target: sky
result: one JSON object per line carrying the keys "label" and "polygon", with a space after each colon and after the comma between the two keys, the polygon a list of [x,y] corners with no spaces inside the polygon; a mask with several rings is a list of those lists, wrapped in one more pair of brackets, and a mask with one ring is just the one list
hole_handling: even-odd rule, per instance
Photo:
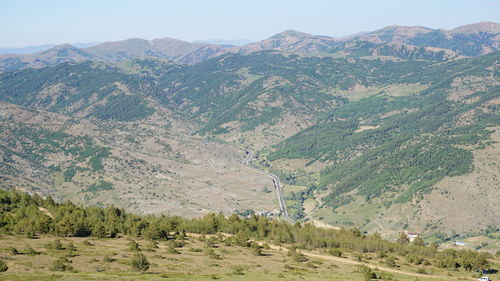
{"label": "sky", "polygon": [[84,42],[99,42],[123,40],[129,38],[137,38],[150,39],[168,37],[189,41],[213,39],[245,39],[254,41],[261,40],[288,29],[292,29],[304,32],[335,37],[345,36],[364,31],[371,31],[390,25],[419,25],[434,28],[451,29],[461,25],[485,21],[500,22],[500,0],[352,0],[348,1],[320,0],[178,0],[40,0],[0,0],[0,47],[16,47],[32,45]]}

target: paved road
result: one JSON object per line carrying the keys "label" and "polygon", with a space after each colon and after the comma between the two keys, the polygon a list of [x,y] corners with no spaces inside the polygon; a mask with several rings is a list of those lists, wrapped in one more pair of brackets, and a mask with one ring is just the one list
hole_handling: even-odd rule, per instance
{"label": "paved road", "polygon": [[282,189],[282,186],[279,177],[271,173],[261,170],[258,169],[251,166],[251,162],[254,158],[254,152],[251,150],[247,150],[247,154],[245,158],[243,159],[242,164],[242,165],[251,170],[265,175],[272,178],[274,184],[280,207],[280,209],[283,219],[284,219],[289,222],[293,223],[294,221],[289,215],[286,206]]}

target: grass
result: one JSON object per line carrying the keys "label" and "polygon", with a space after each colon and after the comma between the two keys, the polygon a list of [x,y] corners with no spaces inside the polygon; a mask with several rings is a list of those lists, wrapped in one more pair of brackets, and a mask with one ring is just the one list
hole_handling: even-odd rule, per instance
{"label": "grass", "polygon": [[[169,253],[167,241],[158,241],[158,249],[148,249],[149,240],[136,240],[142,249],[141,253],[147,256],[151,266],[148,272],[142,273],[132,271],[129,262],[134,254],[127,244],[131,241],[127,238],[108,239],[64,238],[45,236],[35,239],[30,239],[19,236],[2,236],[1,240],[0,255],[9,267],[8,271],[0,274],[0,280],[140,280],[282,280],[364,280],[357,266],[339,261],[307,256],[308,262],[298,262],[287,256],[287,252],[274,247],[268,250],[263,250],[263,256],[255,256],[250,248],[232,245],[228,246],[221,242],[216,242],[213,251],[223,259],[219,260],[210,259],[205,248],[205,243],[201,238],[187,237],[182,248],[176,248],[180,254]],[[49,270],[52,263],[60,257],[68,255],[68,250],[47,249],[43,246],[58,239],[66,249],[71,242],[77,249],[68,257],[75,272],[57,272]],[[447,277],[447,272],[434,268],[426,268],[427,272],[444,277],[438,279],[418,277],[420,281],[433,280],[457,280]],[[374,266],[383,266],[374,254],[364,254],[365,263]],[[399,270],[407,272],[417,272],[418,268],[407,264],[398,259]],[[415,277],[397,273],[385,273],[392,276],[393,280],[414,281]],[[27,255],[23,253],[27,246],[35,248],[39,255]],[[457,277],[471,277],[463,272],[454,272],[450,275]],[[7,249],[14,246],[22,254],[14,255]],[[343,253],[347,262],[353,258],[353,254]],[[202,249],[196,252],[192,249]]]}

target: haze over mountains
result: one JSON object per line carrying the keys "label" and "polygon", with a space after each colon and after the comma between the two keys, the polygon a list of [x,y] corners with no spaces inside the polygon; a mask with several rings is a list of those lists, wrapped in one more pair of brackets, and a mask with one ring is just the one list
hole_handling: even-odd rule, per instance
{"label": "haze over mountains", "polygon": [[92,205],[116,205],[135,212],[172,214],[192,217],[212,211],[231,212],[270,211],[277,208],[270,179],[242,167],[241,162],[248,147],[257,153],[254,165],[281,176],[290,214],[297,220],[315,220],[343,226],[358,226],[365,231],[377,231],[389,236],[404,230],[414,230],[443,239],[457,234],[473,236],[486,233],[492,226],[499,225],[500,123],[499,55],[500,23],[478,23],[449,30],[395,26],[340,39],[288,30],[261,41],[237,47],[188,42],[167,38],[153,40],[131,39],[84,48],[62,45],[33,54],[0,57],[0,139],[0,185],[54,195],[57,199]]}
{"label": "haze over mountains", "polygon": [[142,58],[155,58],[172,60],[176,62],[189,64],[196,63],[227,53],[248,53],[267,50],[290,52],[321,53],[355,57],[373,55],[383,56],[401,53],[395,57],[413,55],[417,59],[423,55],[441,56],[443,59],[458,56],[475,56],[484,55],[500,49],[500,24],[490,22],[483,22],[463,26],[450,30],[434,29],[417,26],[389,26],[379,30],[339,39],[326,36],[313,35],[292,30],[288,30],[261,41],[246,44],[242,46],[234,46],[203,43],[194,43],[168,38],[149,40],[134,38],[121,41],[101,43],[95,46],[83,48],[77,48],[68,44],[60,45],[38,53],[22,55],[0,55],[0,71],[5,72],[21,69],[26,67],[52,65],[62,62],[90,60],[110,62]]}
{"label": "haze over mountains", "polygon": [[[26,54],[44,51],[54,47],[58,45],[56,44],[45,44],[43,45],[35,45],[19,47],[0,47],[0,55],[11,54]],[[94,42],[92,43],[71,43],[71,46],[72,45],[79,48],[84,48],[94,46],[100,44],[99,42]]]}

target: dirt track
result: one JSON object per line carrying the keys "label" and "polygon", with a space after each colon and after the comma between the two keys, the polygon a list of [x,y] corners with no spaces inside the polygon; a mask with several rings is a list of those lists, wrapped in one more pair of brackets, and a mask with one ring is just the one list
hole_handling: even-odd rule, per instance
{"label": "dirt track", "polygon": [[[475,278],[471,278],[448,276],[433,275],[421,274],[413,272],[403,271],[392,268],[366,263],[356,261],[345,258],[337,257],[326,255],[319,254],[308,252],[301,252],[306,256],[325,260],[332,261],[354,265],[363,265],[373,269],[375,269],[387,272],[395,273],[403,275],[418,277],[427,278],[438,278],[442,280],[452,279],[469,280],[476,280]],[[274,245],[270,245],[271,249],[276,250],[282,251],[286,251],[287,249],[281,246]],[[262,244],[262,241],[257,243]]]}

